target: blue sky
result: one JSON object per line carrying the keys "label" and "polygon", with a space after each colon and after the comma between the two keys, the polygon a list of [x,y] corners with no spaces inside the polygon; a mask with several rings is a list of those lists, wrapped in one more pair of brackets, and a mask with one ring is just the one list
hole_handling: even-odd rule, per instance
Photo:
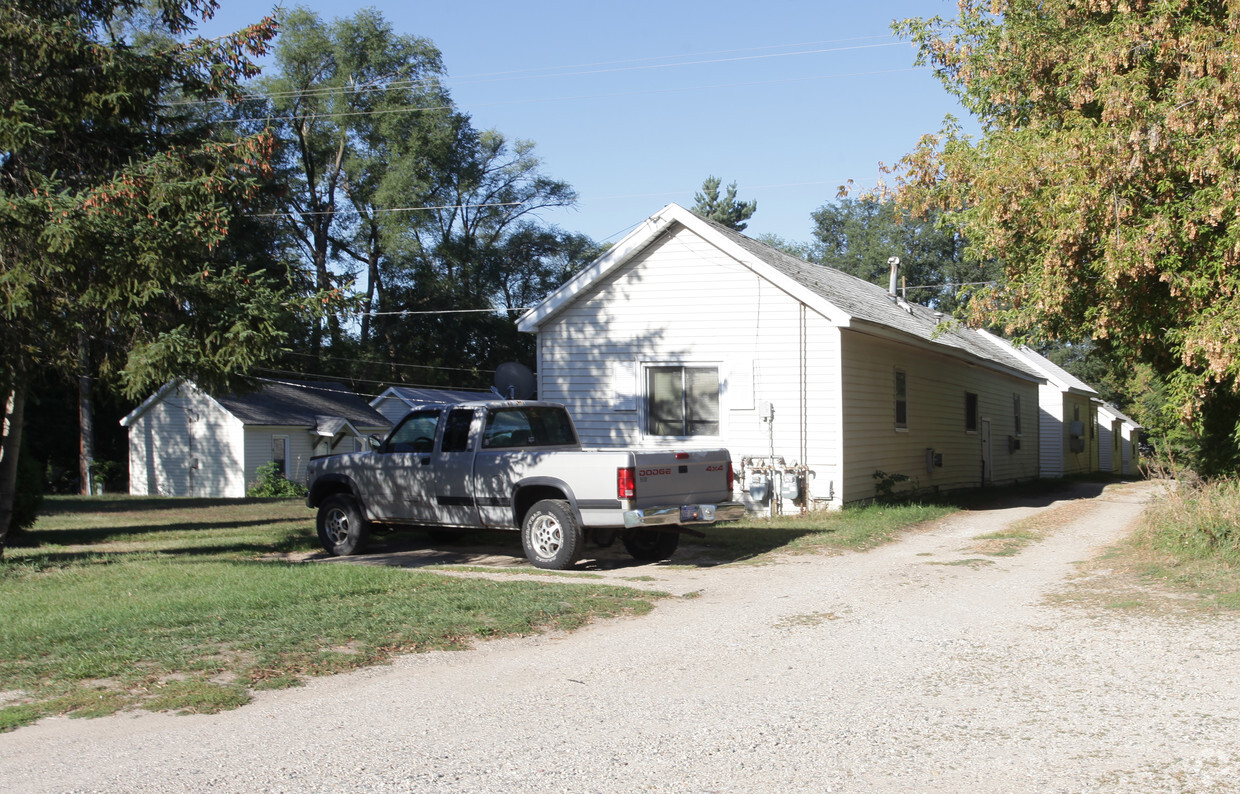
{"label": "blue sky", "polygon": [[[890,23],[895,18],[954,15],[955,0],[892,2],[697,2],[633,0],[614,2],[555,1],[439,3],[310,1],[302,3],[326,20],[348,16],[368,5],[379,9],[397,32],[427,37],[441,49],[454,102],[481,128],[496,128],[507,136],[535,141],[547,175],[569,182],[580,195],[576,209],[545,213],[546,222],[610,242],[670,201],[690,206],[704,178],[712,174],[738,185],[740,199],[757,199],[758,209],[745,232],[752,236],[769,233],[800,242],[810,239],[810,212],[835,198],[838,186],[850,179],[863,188],[876,184],[880,162],[892,163],[912,148],[921,134],[938,130],[945,114],[965,115],[926,68],[914,68],[912,46],[891,36]],[[273,5],[221,0],[221,9],[200,32],[214,36],[261,18]]]}

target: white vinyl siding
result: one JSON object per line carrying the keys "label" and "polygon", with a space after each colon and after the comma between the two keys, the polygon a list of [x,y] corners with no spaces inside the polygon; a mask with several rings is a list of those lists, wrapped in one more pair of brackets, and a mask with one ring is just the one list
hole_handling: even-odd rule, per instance
{"label": "white vinyl siding", "polygon": [[[788,463],[807,462],[815,473],[809,484],[815,497],[825,498],[837,476],[839,447],[838,331],[826,320],[686,228],[675,225],[669,234],[576,299],[540,329],[538,343],[539,397],[568,405],[585,446],[682,447],[727,446],[739,471],[742,457],[776,454]],[[717,367],[720,381],[719,435],[689,438],[652,436],[644,432],[645,369],[652,366]],[[762,422],[763,405],[770,404],[775,421]]]}
{"label": "white vinyl siding", "polygon": [[[967,431],[965,420],[966,392],[977,395],[977,420],[990,420],[992,477],[998,484],[1037,477],[1038,450],[1035,440],[1025,437],[1017,450],[1008,439],[1015,436],[1014,393],[1022,395],[1022,407],[1036,404],[1036,384],[967,363],[946,355],[845,329],[843,336],[844,461],[846,474],[841,497],[845,503],[875,496],[875,471],[911,478],[895,487],[896,492],[910,488],[949,490],[982,485],[982,433]],[[893,428],[891,396],[893,368],[907,372],[908,429]],[[943,467],[927,467],[927,452],[942,456]],[[1022,416],[1022,424],[1032,420],[1031,413]]]}
{"label": "white vinyl siding", "polygon": [[242,424],[194,386],[185,384],[151,406],[129,427],[130,471],[130,493],[137,495],[187,496],[244,496],[244,482],[240,477]]}
{"label": "white vinyl siding", "polygon": [[1066,394],[1057,385],[1045,383],[1038,388],[1040,459],[1040,477],[1045,478],[1058,478],[1063,476],[1065,456],[1067,449],[1066,423],[1068,418],[1065,414]]}

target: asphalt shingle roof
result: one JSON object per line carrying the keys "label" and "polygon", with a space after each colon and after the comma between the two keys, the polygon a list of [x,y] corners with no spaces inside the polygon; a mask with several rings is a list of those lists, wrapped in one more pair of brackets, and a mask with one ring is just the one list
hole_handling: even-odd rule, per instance
{"label": "asphalt shingle roof", "polygon": [[368,404],[366,400],[339,383],[282,380],[278,381],[262,381],[255,392],[217,397],[217,401],[244,424],[251,425],[294,426],[317,427],[321,417],[339,417],[345,419],[355,427],[388,427],[391,423]]}
{"label": "asphalt shingle roof", "polygon": [[706,221],[716,230],[756,258],[802,285],[855,318],[894,329],[933,343],[955,348],[978,358],[994,362],[1036,378],[1042,375],[1021,358],[990,344],[975,331],[928,307],[902,301],[896,302],[883,287],[830,267],[807,262],[714,222]]}

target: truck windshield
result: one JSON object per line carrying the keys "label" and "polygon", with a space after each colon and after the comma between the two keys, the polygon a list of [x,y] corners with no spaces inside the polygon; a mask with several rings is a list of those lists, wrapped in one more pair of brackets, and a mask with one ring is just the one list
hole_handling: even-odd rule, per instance
{"label": "truck windshield", "polygon": [[563,409],[549,407],[498,408],[489,412],[483,438],[483,447],[488,449],[534,446],[572,445],[577,443],[568,415]]}

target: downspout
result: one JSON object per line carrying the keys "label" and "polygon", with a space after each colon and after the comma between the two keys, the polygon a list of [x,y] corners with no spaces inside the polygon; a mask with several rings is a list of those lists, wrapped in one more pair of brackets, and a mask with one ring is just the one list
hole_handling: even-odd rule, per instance
{"label": "downspout", "polygon": [[808,373],[807,308],[803,301],[799,306],[799,389],[800,400],[799,411],[799,462],[803,465],[808,465]]}

